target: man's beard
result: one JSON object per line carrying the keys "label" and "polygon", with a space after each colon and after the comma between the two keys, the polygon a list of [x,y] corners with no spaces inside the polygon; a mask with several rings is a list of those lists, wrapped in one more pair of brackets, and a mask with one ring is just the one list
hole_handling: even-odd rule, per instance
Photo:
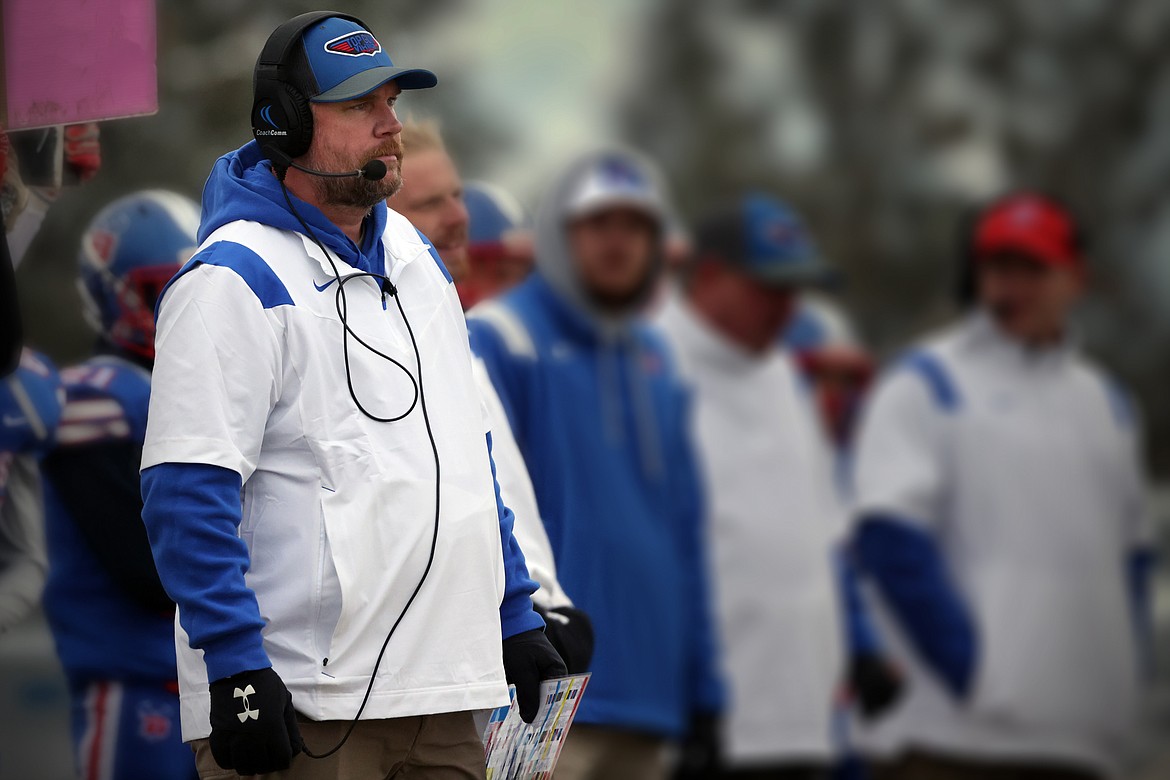
{"label": "man's beard", "polygon": [[342,177],[313,177],[317,195],[321,202],[326,205],[357,208],[367,210],[396,193],[402,186],[401,168],[402,152],[401,147],[396,146],[376,150],[363,160],[346,160],[335,154],[318,154],[308,156],[305,166],[324,172],[337,172],[360,169],[369,160],[380,156],[397,155],[397,164],[387,165],[387,175],[379,180],[369,180],[362,176]]}

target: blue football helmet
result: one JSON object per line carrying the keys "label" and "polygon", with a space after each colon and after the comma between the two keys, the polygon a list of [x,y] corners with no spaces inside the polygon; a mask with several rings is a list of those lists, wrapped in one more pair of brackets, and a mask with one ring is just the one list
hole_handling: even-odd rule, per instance
{"label": "blue football helmet", "polygon": [[154,359],[154,308],[164,287],[196,249],[200,210],[197,204],[185,196],[161,190],[146,190],[122,197],[108,205],[95,216],[83,234],[79,256],[79,287],[87,320],[111,344],[146,359]]}

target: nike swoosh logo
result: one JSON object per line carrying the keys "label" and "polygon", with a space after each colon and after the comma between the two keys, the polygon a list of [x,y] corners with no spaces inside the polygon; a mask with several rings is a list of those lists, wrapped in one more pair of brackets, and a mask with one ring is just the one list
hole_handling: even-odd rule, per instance
{"label": "nike swoosh logo", "polygon": [[329,286],[338,280],[335,278],[329,280],[322,285],[317,285],[314,281],[314,287],[320,292],[324,292]]}

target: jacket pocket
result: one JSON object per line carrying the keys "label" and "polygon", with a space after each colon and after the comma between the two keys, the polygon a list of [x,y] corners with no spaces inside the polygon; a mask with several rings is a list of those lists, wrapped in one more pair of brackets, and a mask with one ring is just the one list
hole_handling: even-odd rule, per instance
{"label": "jacket pocket", "polygon": [[[317,544],[317,556],[311,608],[312,621],[310,625],[311,641],[321,673],[328,675],[329,658],[334,634],[342,609],[342,594],[329,540],[324,512],[324,504],[319,506],[319,528]],[[329,489],[322,487],[322,492]]]}

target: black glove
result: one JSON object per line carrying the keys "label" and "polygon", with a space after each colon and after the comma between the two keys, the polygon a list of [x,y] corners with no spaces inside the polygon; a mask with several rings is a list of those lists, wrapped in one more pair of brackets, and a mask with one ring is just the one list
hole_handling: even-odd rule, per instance
{"label": "black glove", "polygon": [[902,695],[904,687],[904,681],[895,667],[879,655],[865,654],[854,657],[851,661],[849,672],[849,684],[855,700],[864,719],[871,720],[880,716],[898,702]]}
{"label": "black glove", "polygon": [[531,629],[503,640],[503,660],[507,681],[516,686],[516,695],[521,717],[528,724],[534,720],[540,704],[540,683],[545,680],[567,675],[567,668],[541,629]]}
{"label": "black glove", "polygon": [[241,775],[263,774],[288,769],[293,756],[304,749],[292,704],[292,696],[272,667],[259,670],[242,672],[210,683],[211,715],[210,749],[215,760],[223,769],[232,769]]}
{"label": "black glove", "polygon": [[594,648],[594,633],[591,621],[586,613],[573,607],[559,607],[546,611],[537,607],[536,610],[546,622],[545,634],[564,662],[570,674],[581,674],[588,671]]}
{"label": "black glove", "polygon": [[719,776],[722,760],[719,717],[713,714],[705,712],[697,712],[692,715],[688,732],[681,746],[679,758],[674,775],[675,780],[702,780]]}

